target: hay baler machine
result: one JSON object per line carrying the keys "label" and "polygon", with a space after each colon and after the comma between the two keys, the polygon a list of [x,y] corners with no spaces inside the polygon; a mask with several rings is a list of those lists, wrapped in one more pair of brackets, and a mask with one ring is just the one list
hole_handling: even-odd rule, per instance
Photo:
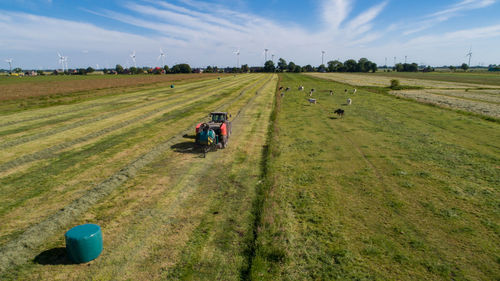
{"label": "hay baler machine", "polygon": [[210,112],[211,121],[204,123],[199,123],[196,127],[196,134],[195,143],[200,146],[205,156],[206,152],[220,148],[225,148],[227,145],[228,139],[231,134],[232,130],[231,123],[228,118],[232,116],[226,112]]}

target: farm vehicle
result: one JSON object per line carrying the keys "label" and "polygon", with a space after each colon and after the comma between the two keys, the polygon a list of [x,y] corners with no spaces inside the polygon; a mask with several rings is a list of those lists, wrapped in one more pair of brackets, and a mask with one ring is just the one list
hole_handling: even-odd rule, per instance
{"label": "farm vehicle", "polygon": [[232,125],[228,117],[232,117],[226,112],[210,112],[211,121],[204,123],[199,123],[196,127],[196,134],[195,143],[200,146],[205,156],[208,151],[223,148],[227,146],[228,139],[231,134],[232,130]]}

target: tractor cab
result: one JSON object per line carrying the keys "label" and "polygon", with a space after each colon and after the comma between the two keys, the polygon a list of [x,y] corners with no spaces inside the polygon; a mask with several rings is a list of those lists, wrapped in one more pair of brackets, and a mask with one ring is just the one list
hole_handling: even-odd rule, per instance
{"label": "tractor cab", "polygon": [[226,112],[211,112],[210,114],[211,118],[211,122],[214,123],[222,123],[228,120],[228,113]]}

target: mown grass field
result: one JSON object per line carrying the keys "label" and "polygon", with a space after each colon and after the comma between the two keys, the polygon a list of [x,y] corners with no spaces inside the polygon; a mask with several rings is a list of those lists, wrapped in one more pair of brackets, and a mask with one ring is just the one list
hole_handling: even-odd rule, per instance
{"label": "mown grass field", "polygon": [[[447,110],[362,90],[353,95],[344,94],[344,89],[353,90],[349,86],[302,75],[284,75],[281,84],[293,89],[279,100],[269,151],[264,201],[252,273],[252,280],[497,280],[500,276],[499,200],[500,172],[500,124]],[[306,99],[310,88],[317,89],[313,96],[319,104],[309,104]],[[345,115],[342,119],[332,113],[337,108],[345,108]],[[305,85],[306,91],[301,92],[296,90],[298,85]],[[353,105],[345,105],[347,97],[352,97]],[[332,96],[327,93],[330,89],[336,93]]]}
{"label": "mown grass field", "polygon": [[[104,97],[74,104],[26,111],[6,116],[0,127],[3,158],[0,164],[0,222],[0,275],[2,280],[19,279],[37,280],[57,279],[144,280],[200,276],[238,279],[249,271],[247,249],[252,239],[252,205],[255,187],[261,179],[260,163],[277,80],[276,75],[258,74],[233,76],[187,83],[172,89],[165,87]],[[87,222],[98,223],[103,229],[105,250],[100,258],[86,265],[70,265],[64,253],[64,232],[72,226]],[[204,159],[200,157],[200,151],[192,151],[194,126],[213,110],[228,110],[233,116],[233,134],[227,149],[211,153]]]}
{"label": "mown grass field", "polygon": [[[173,90],[168,83],[118,88],[105,94],[93,89],[83,97],[58,105],[53,103],[4,113],[0,122],[0,280],[495,280],[500,278],[500,123],[476,116],[432,106],[359,87],[356,94],[349,94],[354,86],[299,74],[244,74],[176,82]],[[194,127],[212,111],[227,111],[233,115],[233,133],[226,149],[208,153],[205,159],[193,147]],[[100,257],[86,264],[72,264],[65,255],[64,233],[72,227],[84,223],[97,223],[103,228],[104,250]],[[346,115],[341,119],[332,112],[339,107],[345,109]],[[307,100],[311,87],[318,104],[310,104]],[[278,86],[292,88],[281,97]],[[306,91],[297,91],[298,85],[305,85]],[[350,96],[353,105],[344,105]]]}
{"label": "mown grass field", "polygon": [[176,74],[174,75],[95,75],[73,76],[62,75],[54,76],[14,77],[5,76],[0,78],[0,116],[30,109],[82,102],[91,99],[95,99],[104,96],[120,94],[124,92],[136,92],[142,90],[164,87],[184,81],[193,81],[226,76],[222,74]]}
{"label": "mown grass field", "polygon": [[377,72],[372,75],[386,77],[408,78],[429,80],[461,83],[469,83],[482,85],[486,84],[500,86],[500,73],[490,72],[431,72],[427,73],[419,72],[414,73],[408,72]]}
{"label": "mown grass field", "polygon": [[[376,93],[384,93],[394,95],[400,98],[416,100],[422,103],[430,104],[441,107],[482,116],[486,119],[500,121],[500,86],[495,86],[500,80],[500,75],[494,74],[454,73],[444,73],[445,77],[438,81],[439,73],[437,73],[434,80],[420,79],[426,77],[427,73],[402,73],[392,72],[382,75],[354,73],[309,73],[308,75],[360,87]],[[392,79],[401,79],[402,89],[398,90],[394,90],[389,88]],[[476,84],[470,83],[464,83],[469,74]],[[389,76],[391,73],[400,75]],[[455,80],[460,82],[450,82]],[[478,79],[482,77],[486,79]]]}

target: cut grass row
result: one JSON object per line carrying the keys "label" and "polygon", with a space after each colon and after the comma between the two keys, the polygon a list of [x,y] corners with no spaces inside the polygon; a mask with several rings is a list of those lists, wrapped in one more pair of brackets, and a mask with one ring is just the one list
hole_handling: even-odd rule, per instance
{"label": "cut grass row", "polygon": [[493,85],[500,86],[500,75],[497,73],[447,73],[439,72],[423,73],[419,72],[415,73],[391,72],[378,72],[373,74],[365,74],[367,75],[384,77],[407,78],[449,82],[462,83],[469,83],[481,85]]}
{"label": "cut grass row", "polygon": [[33,125],[37,123],[30,123],[30,121],[46,122],[50,117],[62,118],[64,119],[66,114],[73,114],[81,111],[98,109],[102,106],[114,106],[126,103],[143,102],[142,99],[161,98],[167,97],[171,95],[199,89],[225,83],[244,78],[239,76],[237,77],[229,77],[220,81],[215,79],[192,82],[188,81],[183,81],[173,89],[168,86],[152,88],[153,89],[144,89],[121,91],[106,96],[75,104],[55,106],[54,107],[30,110],[18,113],[6,115],[2,118],[2,122],[0,127],[3,127],[22,123]]}
{"label": "cut grass row", "polygon": [[[25,278],[57,278],[116,280],[191,279],[213,279],[235,280],[240,278],[240,270],[246,266],[246,255],[244,248],[246,236],[240,234],[251,232],[251,204],[254,188],[260,178],[259,173],[260,153],[265,140],[267,117],[270,111],[276,82],[275,78],[263,88],[259,86],[250,91],[251,96],[238,99],[228,110],[241,112],[234,121],[230,146],[224,150],[207,154],[207,159],[188,152],[166,151],[161,157],[146,167],[136,177],[114,191],[109,199],[94,206],[86,215],[73,223],[77,224],[91,219],[103,226],[105,251],[90,267],[74,265],[45,267],[34,262],[18,268],[4,277],[8,279]],[[62,240],[59,236],[51,238],[44,248],[61,247]],[[193,140],[180,140],[177,146]]]}
{"label": "cut grass row", "polygon": [[[318,105],[309,105],[303,92],[292,90],[282,99],[269,149],[268,176],[265,190],[266,196],[258,234],[256,256],[252,264],[252,279],[265,280],[302,280],[306,279],[337,280],[355,279],[360,280],[493,280],[500,275],[498,268],[499,256],[498,191],[495,187],[500,184],[500,157],[498,149],[493,149],[500,140],[499,124],[437,108],[358,90],[351,107],[342,106],[348,96],[341,94],[329,96],[327,91],[332,88],[339,93],[345,85],[297,75],[283,75],[283,86],[295,89],[297,84],[317,89]],[[332,113],[339,106],[347,111],[342,120]]]}
{"label": "cut grass row", "polygon": [[87,76],[73,77],[57,79],[57,77],[29,77],[21,79],[9,77],[6,79],[0,79],[0,100],[2,100],[2,104],[0,104],[0,112],[4,113],[11,112],[16,112],[29,109],[65,104],[75,103],[119,92],[121,90],[141,89],[160,87],[186,80],[193,81],[207,79],[213,79],[222,75],[216,74],[181,74],[179,75],[154,75],[156,76],[147,75],[127,76],[129,75],[111,76]]}
{"label": "cut grass row", "polygon": [[[229,100],[229,102],[226,98],[225,101],[226,107],[232,104],[237,100],[242,100],[240,101],[244,102],[244,100],[241,95],[238,95],[234,98]],[[51,228],[54,221],[57,222],[58,220],[53,217],[51,219],[47,220],[48,222],[45,227]],[[177,117],[176,119],[182,118],[183,119],[187,119],[186,117],[190,115],[190,114],[185,115],[187,114],[184,113],[190,113],[188,110],[188,112],[184,109],[181,113],[183,113],[182,115]],[[202,104],[197,108],[193,108],[193,113],[200,112],[200,108],[201,109],[206,107],[206,105]],[[26,236],[30,237],[29,233],[33,234],[33,230],[29,230],[21,237],[26,238],[25,235]],[[167,146],[168,141],[160,144],[162,147],[162,149],[159,149],[160,153],[165,147],[166,144]],[[69,214],[76,212],[70,208],[66,211],[59,211],[65,213],[71,213]],[[6,248],[8,248],[12,247],[16,248],[18,244],[14,243],[14,245],[7,245]],[[225,103],[223,102],[215,102],[215,104],[219,104],[219,107]],[[152,153],[155,154],[159,152],[154,152],[152,151],[157,151],[159,150],[157,149],[151,149]],[[200,114],[202,115],[198,114],[197,118],[201,118],[200,117],[205,115],[204,113]],[[74,204],[78,205],[78,201],[74,201],[73,205]],[[117,143],[123,142],[123,140],[118,140]],[[24,241],[30,240],[28,239],[20,239]],[[61,219],[68,219],[63,217],[62,215]],[[118,176],[120,180],[120,174],[116,175]],[[192,118],[188,118],[190,119],[192,123]],[[157,130],[155,134],[158,134]],[[92,190],[88,192],[92,192]],[[12,251],[8,252],[12,253]],[[145,154],[148,155],[149,153]],[[189,129],[192,130],[192,128]],[[259,76],[262,77],[264,76]],[[256,85],[259,83],[255,84]],[[43,229],[45,228],[40,228]],[[8,243],[11,244],[13,243]]]}
{"label": "cut grass row", "polygon": [[[19,132],[23,132],[23,135],[15,134],[10,141],[8,139],[0,144],[0,148],[6,148],[32,141],[49,136],[73,129],[86,125],[92,125],[97,122],[114,117],[120,118],[120,114],[127,114],[133,111],[144,109],[145,110],[152,106],[159,106],[166,103],[173,103],[179,100],[184,101],[189,101],[195,97],[204,96],[198,91],[193,91],[200,88],[205,92],[209,93],[213,91],[241,83],[237,80],[230,83],[225,83],[209,86],[204,85],[186,88],[173,94],[164,93],[162,97],[153,98],[149,95],[140,100],[138,99],[126,103],[116,104],[116,101],[105,102],[101,103],[97,110],[88,111],[84,111],[75,116],[87,118],[80,118],[72,122],[74,116],[64,117],[42,123],[40,122],[24,126],[16,127],[7,131],[0,132],[0,136],[3,134],[10,134]],[[42,125],[48,123],[53,126],[47,128]]]}
{"label": "cut grass row", "polygon": [[[198,101],[193,99],[189,105],[185,104],[174,109],[166,112],[154,119],[130,129],[101,139],[88,145],[82,149],[71,150],[63,153],[51,155],[58,157],[48,163],[41,163],[24,172],[18,172],[2,179],[2,185],[3,197],[5,204],[2,204],[2,214],[7,210],[22,203],[26,200],[45,192],[49,186],[55,187],[61,184],[60,180],[64,180],[83,172],[88,168],[91,168],[101,161],[102,157],[112,157],[106,151],[116,146],[122,146],[117,152],[135,142],[148,140],[148,136],[154,137],[158,135],[159,126],[166,127],[170,126],[183,117],[187,118],[198,110],[211,104],[216,104],[228,99],[235,94],[238,90],[244,87],[251,87],[256,81],[251,79],[246,83],[242,83],[236,88],[228,88],[216,95],[212,95],[206,96]],[[130,123],[136,120],[131,119],[118,124]],[[99,154],[101,157],[96,159],[93,155]],[[65,175],[62,179],[58,179],[63,172]],[[84,162],[85,159],[91,159],[89,163]],[[262,78],[256,82],[261,84]],[[92,134],[102,133],[102,131],[98,131]],[[73,143],[66,143],[66,145],[73,145]],[[149,147],[153,144],[149,144],[144,147]],[[240,95],[232,99],[238,99]],[[81,138],[86,138],[89,136],[84,136]],[[153,140],[149,138],[149,143]],[[26,186],[31,186],[31,188],[26,188]]]}
{"label": "cut grass row", "polygon": [[[69,125],[70,129],[78,129],[74,132],[70,132],[72,137],[68,137],[67,133],[54,136],[54,138],[48,138],[41,142],[33,143],[7,151],[3,158],[4,163],[0,164],[0,172],[4,172],[15,167],[38,160],[46,159],[55,156],[54,153],[73,146],[105,135],[128,126],[166,112],[185,105],[195,103],[200,100],[207,98],[217,92],[202,95],[196,92],[183,96],[176,96],[167,100],[165,105],[153,103],[153,105],[162,107],[151,108],[143,114],[143,111],[149,109],[145,106],[139,106],[137,111],[126,111],[121,115],[113,115],[114,119],[102,121],[98,126],[92,122],[83,128],[77,128],[79,126]],[[241,86],[241,82],[234,82],[217,88],[228,90],[232,87],[237,87]],[[26,154],[26,151],[37,151],[35,152]],[[101,122],[101,118],[97,117]]]}

